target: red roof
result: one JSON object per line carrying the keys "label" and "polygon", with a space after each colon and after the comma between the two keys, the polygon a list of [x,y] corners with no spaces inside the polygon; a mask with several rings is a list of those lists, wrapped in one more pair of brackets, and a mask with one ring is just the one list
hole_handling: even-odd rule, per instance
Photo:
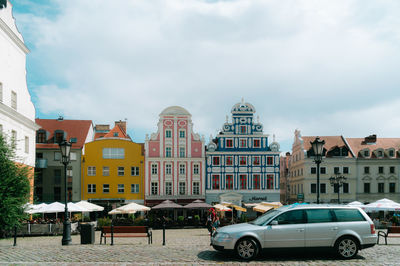
{"label": "red roof", "polygon": [[36,124],[40,125],[42,127],[38,130],[44,130],[48,132],[47,139],[47,143],[37,143],[35,148],[42,149],[55,149],[59,148],[58,143],[54,143],[54,135],[56,130],[60,130],[66,132],[66,138],[69,142],[72,138],[76,138],[76,143],[72,143],[72,149],[82,149],[88,134],[89,130],[92,125],[92,120],[69,120],[47,119],[35,119]]}
{"label": "red roof", "polygon": [[[345,146],[345,147],[349,148],[344,139],[343,136],[319,136],[320,139],[325,141],[324,148],[328,151],[329,151],[333,148],[337,147],[341,147]],[[311,149],[311,143],[309,142],[313,142],[317,136],[302,136],[304,148],[307,151]],[[348,156],[353,157],[351,153],[350,152]]]}
{"label": "red roof", "polygon": [[114,128],[107,133],[102,137],[107,138],[113,138],[111,137],[125,138],[130,139],[130,138],[126,133],[122,127],[118,125],[115,125]]}
{"label": "red roof", "polygon": [[380,148],[385,149],[393,148],[397,151],[398,150],[400,150],[400,138],[376,138],[376,141],[372,143],[367,143],[365,142],[365,138],[346,138],[346,139],[354,153],[357,157],[359,156],[359,152],[367,147],[371,152]]}

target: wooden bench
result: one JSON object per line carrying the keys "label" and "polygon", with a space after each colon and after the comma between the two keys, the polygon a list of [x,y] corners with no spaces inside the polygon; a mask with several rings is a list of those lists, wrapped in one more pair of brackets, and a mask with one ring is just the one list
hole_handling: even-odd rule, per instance
{"label": "wooden bench", "polygon": [[400,237],[400,226],[391,226],[387,228],[387,232],[381,231],[378,232],[378,239],[377,244],[379,244],[379,237],[381,236],[385,238],[385,243],[387,246],[387,238],[390,237]]}
{"label": "wooden bench", "polygon": [[146,226],[103,226],[101,231],[100,244],[102,244],[102,240],[104,237],[104,242],[106,245],[106,241],[107,237],[111,237],[111,245],[113,245],[113,241],[114,237],[147,237],[148,239],[148,244],[152,244],[152,231]]}

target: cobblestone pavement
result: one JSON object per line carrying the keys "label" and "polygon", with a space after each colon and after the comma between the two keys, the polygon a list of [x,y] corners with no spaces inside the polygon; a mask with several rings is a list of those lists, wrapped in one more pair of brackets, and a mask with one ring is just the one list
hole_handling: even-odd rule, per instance
{"label": "cobblestone pavement", "polygon": [[17,239],[17,247],[13,247],[13,239],[0,239],[0,265],[7,265],[94,265],[139,265],[148,264],[157,265],[161,264],[178,265],[205,265],[209,264],[240,265],[257,265],[261,264],[276,265],[394,265],[400,265],[400,238],[388,238],[388,245],[380,245],[360,251],[356,259],[348,261],[338,260],[328,252],[313,251],[307,252],[265,252],[254,261],[249,263],[238,260],[234,255],[215,251],[209,244],[209,237],[207,229],[186,229],[174,230],[166,230],[166,245],[162,246],[162,230],[153,230],[153,245],[147,245],[147,238],[116,238],[113,245],[99,245],[100,232],[96,232],[96,243],[92,245],[80,245],[80,235],[72,236],[72,245],[66,246],[61,245],[61,236],[27,237]]}

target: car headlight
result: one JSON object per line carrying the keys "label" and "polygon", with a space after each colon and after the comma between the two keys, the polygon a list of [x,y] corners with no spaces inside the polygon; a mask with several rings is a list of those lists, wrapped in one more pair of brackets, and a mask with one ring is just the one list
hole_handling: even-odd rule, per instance
{"label": "car headlight", "polygon": [[223,233],[217,232],[219,233],[215,234],[214,238],[218,241],[222,242],[224,241],[228,241],[232,239],[228,233]]}

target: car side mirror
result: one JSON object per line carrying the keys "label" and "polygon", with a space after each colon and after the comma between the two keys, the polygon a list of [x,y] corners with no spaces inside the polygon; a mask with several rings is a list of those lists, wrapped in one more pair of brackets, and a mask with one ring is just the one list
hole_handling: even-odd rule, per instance
{"label": "car side mirror", "polygon": [[278,225],[278,221],[276,220],[272,220],[274,221],[271,221],[270,225]]}

